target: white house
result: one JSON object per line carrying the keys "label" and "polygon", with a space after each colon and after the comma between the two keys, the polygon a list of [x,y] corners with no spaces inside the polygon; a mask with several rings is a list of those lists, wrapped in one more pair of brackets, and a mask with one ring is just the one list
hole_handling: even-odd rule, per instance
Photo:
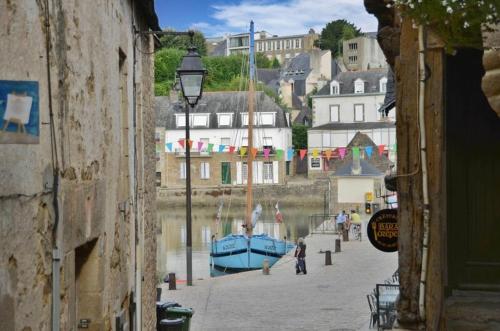
{"label": "white house", "polygon": [[[192,179],[193,187],[203,187],[225,185],[241,185],[246,184],[247,169],[246,164],[246,153],[251,152],[248,143],[248,127],[247,94],[243,92],[207,92],[190,115],[190,138],[192,142]],[[287,151],[292,147],[292,134],[289,115],[269,97],[261,92],[256,92],[256,111],[254,115],[253,146],[258,151],[253,165],[254,184],[277,184],[284,183],[284,178],[290,171],[290,162]],[[157,167],[161,173],[161,187],[183,187],[185,180],[185,166],[184,149],[178,142],[185,139],[185,115],[183,106],[178,103],[171,103],[167,97],[156,97],[156,112],[162,114],[157,121],[157,127],[164,127],[165,155],[159,160],[164,162]],[[269,155],[265,156],[264,149],[269,150]]]}
{"label": "white house", "polygon": [[393,162],[396,154],[390,152],[396,142],[395,111],[389,112],[388,116],[378,110],[383,107],[388,81],[388,74],[386,70],[373,70],[371,71],[361,71],[343,72],[339,74],[325,86],[313,98],[313,126],[308,132],[309,171],[319,171],[324,170],[324,162],[320,161],[321,156],[313,158],[313,151],[333,150],[347,146],[358,132],[365,134],[377,145],[384,145],[389,158]]}

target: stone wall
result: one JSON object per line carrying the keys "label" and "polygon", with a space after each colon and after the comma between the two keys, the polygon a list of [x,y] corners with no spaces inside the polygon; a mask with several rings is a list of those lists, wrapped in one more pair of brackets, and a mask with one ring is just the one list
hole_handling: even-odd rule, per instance
{"label": "stone wall", "polygon": [[[0,49],[0,79],[37,81],[39,85],[40,107],[40,143],[31,145],[0,145],[0,330],[51,330],[52,290],[60,289],[61,309],[60,326],[62,330],[76,329],[79,319],[90,318],[89,330],[116,329],[115,318],[121,315],[123,323],[130,325],[129,312],[133,300],[139,303],[135,281],[136,252],[144,252],[140,265],[145,273],[142,288],[144,330],[154,330],[155,273],[154,196],[154,115],[152,104],[153,65],[151,56],[146,53],[153,46],[149,37],[137,37],[138,49],[134,75],[134,57],[133,12],[136,12],[135,25],[140,31],[149,29],[141,13],[142,4],[133,10],[128,1],[92,1],[62,0],[36,1],[0,1],[0,38],[5,46]],[[61,255],[61,277],[59,285],[52,282],[52,249],[57,246]],[[50,30],[50,56],[47,60],[45,37]],[[143,247],[135,247],[136,238],[149,237]],[[51,127],[49,99],[52,103],[54,123]],[[45,2],[50,13],[49,22],[45,20]],[[48,61],[51,78],[49,96]],[[57,151],[57,159],[53,162],[52,151]],[[54,187],[54,173],[59,185]],[[55,140],[50,139],[53,126]],[[137,83],[134,97],[134,76]]]}

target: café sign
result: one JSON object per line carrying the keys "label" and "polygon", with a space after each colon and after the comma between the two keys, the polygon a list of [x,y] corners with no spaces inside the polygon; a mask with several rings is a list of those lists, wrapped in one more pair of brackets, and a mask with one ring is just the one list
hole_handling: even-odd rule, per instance
{"label": "caf\u00e9 sign", "polygon": [[398,235],[399,231],[397,219],[397,209],[385,209],[379,211],[372,216],[367,227],[367,234],[370,241],[374,247],[384,252],[396,252],[398,249]]}

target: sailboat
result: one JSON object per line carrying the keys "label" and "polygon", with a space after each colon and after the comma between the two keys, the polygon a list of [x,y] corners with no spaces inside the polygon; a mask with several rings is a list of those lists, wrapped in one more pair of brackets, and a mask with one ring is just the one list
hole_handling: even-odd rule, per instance
{"label": "sailboat", "polygon": [[[253,174],[253,168],[252,163],[254,158],[253,153],[247,152],[247,158],[248,170],[247,177],[246,208],[245,225],[244,223],[245,234],[231,234],[226,236],[219,240],[213,239],[211,245],[211,254],[212,264],[216,269],[233,272],[260,269],[262,269],[264,260],[268,259],[269,267],[273,265],[283,256],[296,246],[292,243],[272,237],[266,234],[253,235],[253,229],[262,211],[260,203],[253,209],[253,192],[252,188]],[[255,67],[254,44],[254,24],[251,20],[250,25],[249,79],[248,104],[248,152],[253,146],[253,134],[255,99]]]}

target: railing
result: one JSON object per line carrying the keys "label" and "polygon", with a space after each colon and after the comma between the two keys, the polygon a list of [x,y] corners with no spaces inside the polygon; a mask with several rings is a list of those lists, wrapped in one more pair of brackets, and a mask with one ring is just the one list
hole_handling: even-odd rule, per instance
{"label": "railing", "polygon": [[333,214],[314,214],[309,216],[309,235],[316,234],[338,234],[336,220],[337,215]]}

